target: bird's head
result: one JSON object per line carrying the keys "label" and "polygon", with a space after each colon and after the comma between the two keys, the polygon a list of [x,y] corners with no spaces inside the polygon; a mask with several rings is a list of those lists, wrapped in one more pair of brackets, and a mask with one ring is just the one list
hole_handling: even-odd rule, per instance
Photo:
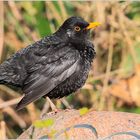
{"label": "bird's head", "polygon": [[62,38],[65,37],[67,37],[69,41],[75,43],[82,42],[89,38],[89,33],[90,29],[93,29],[100,25],[100,23],[98,22],[93,22],[89,23],[84,20],[83,18],[79,17],[71,17],[67,19],[58,30],[60,36],[62,33]]}

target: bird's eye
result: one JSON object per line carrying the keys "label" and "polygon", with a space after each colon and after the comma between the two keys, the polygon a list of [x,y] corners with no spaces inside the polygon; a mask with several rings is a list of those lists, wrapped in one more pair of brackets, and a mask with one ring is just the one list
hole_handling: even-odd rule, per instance
{"label": "bird's eye", "polygon": [[76,31],[80,31],[82,29],[78,26],[75,26],[74,29]]}

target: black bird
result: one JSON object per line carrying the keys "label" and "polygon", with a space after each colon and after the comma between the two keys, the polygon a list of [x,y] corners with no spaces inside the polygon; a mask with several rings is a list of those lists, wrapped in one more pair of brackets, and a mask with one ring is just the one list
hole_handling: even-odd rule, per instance
{"label": "black bird", "polygon": [[17,108],[18,110],[23,108],[28,104],[42,97],[46,96],[50,98],[60,98],[68,95],[75,91],[83,86],[87,78],[93,59],[95,55],[94,45],[89,41],[89,30],[99,25],[98,22],[89,23],[80,17],[69,17],[62,25],[53,35],[47,36],[40,40],[30,45],[25,48],[20,50],[0,65],[0,84],[4,84],[13,85],[21,88],[25,95],[19,103],[18,102]]}

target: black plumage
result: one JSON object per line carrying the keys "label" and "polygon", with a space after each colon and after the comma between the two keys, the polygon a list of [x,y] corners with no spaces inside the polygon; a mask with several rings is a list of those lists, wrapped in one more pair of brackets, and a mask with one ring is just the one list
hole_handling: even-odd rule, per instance
{"label": "black plumage", "polygon": [[47,36],[40,40],[34,43],[19,51],[4,62],[0,66],[0,84],[8,84],[20,87],[26,95],[22,99],[17,105],[17,109],[21,109],[26,105],[44,96],[48,96],[50,98],[60,98],[70,94],[78,89],[83,86],[87,78],[95,53],[93,44],[89,40],[89,29],[86,29],[90,24],[79,17],[72,17],[67,19],[59,29],[53,35]]}

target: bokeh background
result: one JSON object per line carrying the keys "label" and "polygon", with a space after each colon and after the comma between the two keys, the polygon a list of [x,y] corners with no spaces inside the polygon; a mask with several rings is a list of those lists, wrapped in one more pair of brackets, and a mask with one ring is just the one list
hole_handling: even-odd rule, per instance
{"label": "bokeh background", "polygon": [[[55,100],[53,101],[58,108],[64,109],[70,106],[76,109],[84,107],[91,108],[95,110],[123,111],[136,113],[140,113],[140,2],[100,2],[60,1],[47,2],[43,1],[25,2],[16,2],[12,1],[4,2],[0,1],[0,6],[0,61],[2,62],[18,50],[23,48],[45,36],[51,34],[57,30],[64,20],[71,16],[80,16],[89,21],[96,21],[101,22],[101,26],[92,32],[91,33],[91,41],[93,41],[97,54],[91,69],[88,80],[83,88],[77,92],[61,100]],[[24,109],[18,112],[15,111],[14,107],[21,97],[22,93],[20,90],[14,87],[0,85],[0,134],[2,137],[15,138],[19,136],[28,126],[38,118],[44,107],[48,109],[48,113],[50,110],[49,105],[43,98],[29,105]]]}

